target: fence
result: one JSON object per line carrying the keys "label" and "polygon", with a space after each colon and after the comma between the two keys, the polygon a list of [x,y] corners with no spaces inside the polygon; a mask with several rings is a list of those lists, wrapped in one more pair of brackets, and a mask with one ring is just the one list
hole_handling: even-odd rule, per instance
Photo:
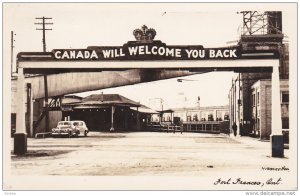
{"label": "fence", "polygon": [[163,123],[159,124],[153,124],[147,125],[147,130],[150,131],[157,131],[174,132],[178,131],[183,132],[192,132],[211,133],[217,133],[215,134],[224,133],[229,134],[230,129],[229,128],[229,121],[194,121],[190,122],[183,122],[180,126],[172,124],[167,124]]}
{"label": "fence", "polygon": [[182,130],[182,128],[183,127],[172,124],[167,124],[164,123],[160,124],[151,124],[147,125],[147,130],[150,131],[157,131],[172,132],[177,132]]}
{"label": "fence", "polygon": [[183,122],[182,127],[183,125],[183,131],[186,132],[195,132],[210,133],[214,133],[218,134],[222,132],[223,133],[229,133],[229,123],[225,121],[224,122],[220,121],[194,121],[192,122]]}

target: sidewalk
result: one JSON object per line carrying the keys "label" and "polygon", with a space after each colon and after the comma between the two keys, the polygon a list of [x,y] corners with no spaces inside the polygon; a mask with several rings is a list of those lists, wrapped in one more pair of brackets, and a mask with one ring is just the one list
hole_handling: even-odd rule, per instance
{"label": "sidewalk", "polygon": [[[271,141],[269,140],[263,140],[259,138],[256,138],[248,136],[239,136],[241,135],[234,136],[232,133],[230,136],[225,134],[222,134],[232,139],[243,144],[248,145],[254,146],[262,148],[270,149],[270,155],[271,153]],[[289,144],[284,144],[284,156],[285,158],[289,158]]]}

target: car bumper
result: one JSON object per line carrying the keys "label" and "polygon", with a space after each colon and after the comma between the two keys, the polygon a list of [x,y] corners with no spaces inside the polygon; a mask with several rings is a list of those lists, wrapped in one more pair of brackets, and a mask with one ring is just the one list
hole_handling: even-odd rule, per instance
{"label": "car bumper", "polygon": [[57,135],[69,135],[69,133],[53,133],[51,134],[56,136]]}

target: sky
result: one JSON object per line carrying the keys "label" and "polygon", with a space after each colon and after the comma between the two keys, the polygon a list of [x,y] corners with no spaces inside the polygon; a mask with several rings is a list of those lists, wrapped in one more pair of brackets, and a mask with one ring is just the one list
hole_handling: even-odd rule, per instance
{"label": "sky", "polygon": [[[202,45],[206,47],[220,47],[227,46],[229,42],[238,40],[240,28],[242,21],[242,15],[236,12],[247,10],[258,10],[257,4],[199,4],[174,4],[168,3],[146,4],[130,3],[126,4],[84,3],[22,3],[16,3],[12,4],[4,3],[3,39],[6,46],[10,46],[10,33],[13,29],[15,35],[14,57],[18,52],[42,51],[42,32],[36,30],[40,26],[34,25],[37,17],[52,17],[53,25],[48,27],[54,30],[46,32],[47,52],[56,49],[85,48],[89,46],[120,46],[129,41],[134,41],[133,30],[145,24],[150,28],[154,28],[157,33],[155,39],[160,40],[168,45]],[[129,98],[147,105],[157,105],[162,99],[165,108],[195,106],[198,95],[200,99],[200,106],[228,105],[229,90],[232,78],[236,77],[236,73],[230,72],[212,72],[209,73],[183,77],[194,81],[177,82],[177,79],[171,79],[134,85],[130,86],[82,93],[77,95],[84,96],[97,93],[117,93]],[[263,10],[277,10],[283,10],[283,32],[288,31],[285,27],[285,15],[288,14],[281,5],[273,5],[264,9],[264,5],[258,6]],[[10,54],[10,47],[4,47],[4,51]]]}
{"label": "sky", "polygon": [[[161,106],[165,109],[180,107],[193,107],[198,106],[198,95],[200,98],[200,106],[217,106],[228,105],[229,103],[228,95],[232,78],[235,74],[228,72],[211,72],[209,73],[201,74],[184,77],[179,77],[187,80],[182,82],[177,81],[178,78],[164,80],[146,83],[137,84],[129,86],[106,89],[86,93],[79,93],[78,96],[85,96],[98,93],[111,94],[118,93],[128,98],[141,103],[154,109],[161,110]],[[222,79],[216,82],[216,78]]]}

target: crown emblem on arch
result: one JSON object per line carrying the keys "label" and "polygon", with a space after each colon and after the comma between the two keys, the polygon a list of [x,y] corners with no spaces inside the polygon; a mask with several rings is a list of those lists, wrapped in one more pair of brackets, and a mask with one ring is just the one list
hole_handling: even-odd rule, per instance
{"label": "crown emblem on arch", "polygon": [[156,31],[152,28],[149,28],[145,25],[144,25],[140,28],[142,29],[136,29],[133,31],[133,35],[134,35],[137,41],[153,41],[153,39],[154,39],[156,35]]}

